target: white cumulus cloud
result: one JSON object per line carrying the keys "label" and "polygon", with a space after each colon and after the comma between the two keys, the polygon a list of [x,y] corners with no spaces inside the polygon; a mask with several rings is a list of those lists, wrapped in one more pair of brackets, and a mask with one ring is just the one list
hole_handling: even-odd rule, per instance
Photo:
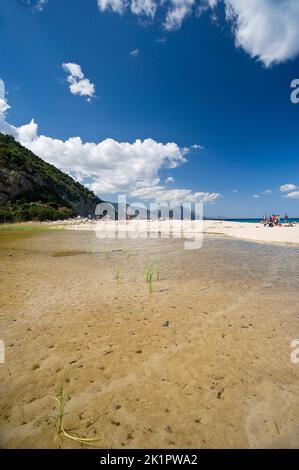
{"label": "white cumulus cloud", "polygon": [[299,53],[299,0],[202,0],[202,4],[213,9],[222,2],[225,5],[227,21],[231,24],[236,46],[244,49],[251,57],[259,60],[267,67],[287,61],[296,57]]}
{"label": "white cumulus cloud", "polygon": [[209,10],[213,11],[212,18],[215,18],[217,5],[224,4],[226,20],[231,27],[236,46],[244,49],[251,57],[259,60],[267,67],[295,58],[299,53],[299,0],[198,0],[164,0],[159,2],[155,0],[98,0],[99,7],[102,12],[109,10],[122,15],[126,9],[130,9],[132,13],[138,16],[147,16],[153,18],[158,8],[161,14],[157,15],[159,19],[164,17],[163,24],[164,28],[169,31],[179,29],[186,18],[194,12],[198,16]]}
{"label": "white cumulus cloud", "polygon": [[95,91],[95,86],[89,79],[85,78],[80,65],[75,63],[63,63],[62,66],[63,70],[68,74],[67,79],[71,93],[75,95],[79,95],[87,98],[88,102],[94,97]]}
{"label": "white cumulus cloud", "polygon": [[224,0],[226,4],[226,11],[227,19],[232,22],[235,36],[236,45],[242,47],[252,58],[258,58],[266,67],[294,58],[299,52],[299,0]]}
{"label": "white cumulus cloud", "polygon": [[110,10],[117,13],[121,14],[124,10],[125,9],[127,4],[126,0],[98,0],[98,4],[100,11],[104,12],[106,10]]}
{"label": "white cumulus cloud", "polygon": [[5,85],[3,81],[3,80],[0,79],[0,118],[4,119],[6,111],[10,108],[6,100],[5,91]]}
{"label": "white cumulus cloud", "polygon": [[133,14],[138,15],[144,15],[153,18],[156,12],[157,6],[158,6],[156,1],[152,0],[132,0],[131,5],[131,10]]}
{"label": "white cumulus cloud", "polygon": [[296,185],[292,184],[285,184],[280,186],[280,190],[283,194],[284,193],[290,192],[296,190]]}
{"label": "white cumulus cloud", "polygon": [[175,182],[175,179],[172,177],[170,176],[165,179],[165,184],[170,184]]}
{"label": "white cumulus cloud", "polygon": [[170,6],[167,11],[164,26],[166,30],[175,30],[180,28],[186,16],[190,15],[194,4],[194,0],[170,0]]}
{"label": "white cumulus cloud", "polygon": [[294,199],[299,199],[299,191],[293,191],[295,192],[291,192],[286,195],[287,198]]}
{"label": "white cumulus cloud", "polygon": [[207,203],[212,203],[216,201],[221,197],[219,193],[195,192],[194,194],[191,190],[185,189],[178,189],[168,190],[163,186],[156,185],[152,186],[146,186],[139,188],[137,188],[131,192],[131,196],[146,200],[155,200],[161,202],[174,202],[182,204],[183,203],[194,203],[198,202]]}
{"label": "white cumulus cloud", "polygon": [[[48,162],[54,165],[84,184],[88,184],[95,193],[99,194],[124,192],[133,197],[173,202],[215,202],[221,195],[217,193],[197,192],[193,193],[190,189],[179,189],[167,190],[160,182],[159,172],[164,168],[171,170],[187,162],[186,157],[190,149],[179,147],[175,142],[162,143],[150,138],[143,140],[137,139],[133,142],[119,142],[109,137],[99,142],[83,142],[80,137],[69,138],[65,141],[39,134],[37,123],[33,120],[28,124],[18,127],[9,124],[6,119],[6,113],[8,106],[5,97],[4,85],[0,80],[0,85],[4,98],[0,110],[0,132],[13,135],[20,143]],[[79,70],[75,68],[72,73],[79,74]]]}

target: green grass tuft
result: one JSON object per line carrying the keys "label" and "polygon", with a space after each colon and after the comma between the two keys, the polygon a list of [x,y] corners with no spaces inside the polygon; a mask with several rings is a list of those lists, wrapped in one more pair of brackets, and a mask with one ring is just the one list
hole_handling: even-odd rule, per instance
{"label": "green grass tuft", "polygon": [[148,263],[150,264],[146,265],[144,270],[146,283],[149,285],[149,289],[151,294],[153,291],[153,282],[155,275],[158,282],[159,278],[159,273],[160,273],[159,269],[159,265],[156,263]]}
{"label": "green grass tuft", "polygon": [[122,273],[121,268],[118,264],[116,267],[115,278],[117,281],[118,282],[120,281],[122,277]]}

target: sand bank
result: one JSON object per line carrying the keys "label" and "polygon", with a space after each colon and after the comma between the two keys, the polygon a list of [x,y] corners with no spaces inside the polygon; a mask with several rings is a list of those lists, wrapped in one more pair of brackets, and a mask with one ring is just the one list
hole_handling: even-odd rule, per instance
{"label": "sand bank", "polygon": [[180,232],[186,236],[203,232],[205,234],[220,234],[226,236],[257,242],[291,244],[299,244],[299,224],[289,227],[284,225],[280,227],[265,227],[261,224],[238,222],[216,221],[212,220],[185,222],[175,221],[129,221],[125,222],[103,221],[99,222],[84,220],[62,222],[58,225],[70,230],[95,230],[103,233],[129,232],[127,234],[141,232],[166,234],[170,232],[171,235],[178,235]]}
{"label": "sand bank", "polygon": [[212,234],[221,234],[232,237],[247,240],[271,243],[284,243],[299,244],[299,225],[295,225],[292,227],[288,227],[284,225],[281,227],[264,227],[262,224],[219,221],[204,221],[204,232]]}

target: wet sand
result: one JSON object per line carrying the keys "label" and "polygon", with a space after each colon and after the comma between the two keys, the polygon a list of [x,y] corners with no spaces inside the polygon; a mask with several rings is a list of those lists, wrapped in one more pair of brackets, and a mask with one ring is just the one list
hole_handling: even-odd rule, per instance
{"label": "wet sand", "polygon": [[135,232],[156,233],[173,234],[183,233],[190,238],[195,237],[201,234],[210,234],[219,235],[241,239],[248,241],[259,242],[270,244],[285,244],[299,245],[299,224],[293,223],[291,227],[284,223],[279,226],[271,227],[258,223],[236,222],[217,220],[199,220],[193,221],[187,220],[183,221],[177,220],[151,220],[113,221],[107,220],[98,221],[85,219],[56,222],[42,224],[48,228],[62,227],[69,230],[94,230],[99,233],[125,231],[129,234]]}
{"label": "wet sand", "polygon": [[[78,448],[82,445],[56,434],[54,418],[58,411],[53,397],[58,395],[62,368],[67,364],[66,376],[70,397],[65,410],[64,426],[68,430],[84,437],[99,437],[94,446],[106,448],[210,448],[299,447],[299,365],[292,364],[290,342],[299,336],[299,248],[294,246],[272,246],[206,235],[201,250],[185,250],[183,240],[100,240],[90,231],[42,232],[40,233],[0,233],[0,338],[6,342],[6,364],[0,364],[0,447],[5,448]],[[154,281],[152,294],[145,281],[144,266],[151,261],[158,263],[160,269],[159,280]]]}

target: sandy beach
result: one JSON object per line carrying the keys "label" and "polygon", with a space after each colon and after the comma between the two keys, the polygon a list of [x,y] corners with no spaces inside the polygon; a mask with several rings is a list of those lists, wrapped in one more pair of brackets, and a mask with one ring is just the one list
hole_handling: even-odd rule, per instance
{"label": "sandy beach", "polygon": [[[190,221],[147,221],[143,220],[135,221],[116,222],[112,221],[90,221],[84,220],[62,222],[58,225],[70,230],[82,230],[104,232],[111,233],[119,231],[128,233],[129,235],[136,232],[156,233],[165,234],[179,234],[189,236],[192,240],[192,234],[210,234],[226,236],[256,242],[290,244],[299,244],[299,224],[295,224],[291,227],[287,226],[283,224],[279,227],[266,227],[261,224],[241,222],[234,222],[218,220]],[[49,225],[57,225],[52,223]]]}
{"label": "sandy beach", "polygon": [[[56,434],[57,404],[53,398],[59,396],[62,369],[66,363],[66,385],[70,395],[65,407],[64,428],[77,436],[96,437],[95,448],[213,448],[298,447],[299,437],[299,367],[290,361],[291,341],[299,335],[298,308],[299,247],[248,242],[227,237],[227,230],[240,234],[241,228],[227,229],[225,224],[207,222],[208,229],[219,232],[222,224],[224,235],[205,234],[202,249],[185,251],[182,239],[136,240],[98,239],[93,231],[0,232],[1,282],[0,335],[6,346],[6,363],[0,365],[0,444],[2,448],[79,448],[84,445]],[[159,266],[159,275],[154,278],[152,294],[145,280],[144,271],[149,262]],[[299,233],[297,228],[265,229],[270,234]],[[264,234],[264,229],[252,227],[252,231]]]}
{"label": "sandy beach", "polygon": [[261,224],[238,222],[216,221],[204,221],[204,233],[216,234],[217,233],[236,238],[252,241],[271,243],[299,244],[299,225],[295,223],[293,227],[289,227],[284,224],[280,227],[265,227]]}

